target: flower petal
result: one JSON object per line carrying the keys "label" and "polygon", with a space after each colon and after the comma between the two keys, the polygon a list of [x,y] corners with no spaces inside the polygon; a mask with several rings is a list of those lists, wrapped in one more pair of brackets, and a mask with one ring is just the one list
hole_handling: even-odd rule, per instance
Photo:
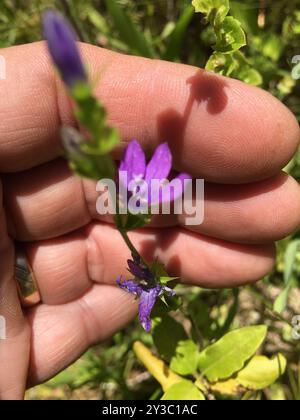
{"label": "flower petal", "polygon": [[122,282],[121,279],[121,277],[119,277],[116,282],[117,282],[117,284],[120,288],[138,296],[140,296],[143,291],[142,287],[138,284],[132,280],[126,280]]}
{"label": "flower petal", "polygon": [[161,286],[157,285],[156,287],[147,290],[143,290],[140,296],[139,309],[139,317],[141,324],[148,333],[151,329],[152,324],[152,320],[150,318],[151,313],[156,301],[162,290]]}
{"label": "flower petal", "polygon": [[43,24],[45,38],[47,39],[49,51],[54,62],[60,72],[63,79],[66,84],[71,88],[77,81],[86,81],[87,79],[86,73],[76,43],[76,35],[73,29],[65,19],[57,12],[50,10],[44,13]]}
{"label": "flower petal", "polygon": [[174,194],[171,196],[171,200],[174,201],[176,201],[184,192],[189,183],[192,183],[192,178],[189,174],[185,173],[180,173],[173,179],[179,181],[180,181],[182,189],[175,190]]}
{"label": "flower petal", "polygon": [[162,186],[159,197],[159,203],[167,202],[171,202],[175,201],[180,198],[183,194],[186,187],[188,181],[192,182],[192,178],[189,174],[185,173],[181,173],[173,179],[170,183],[170,185],[166,185]]}
{"label": "flower petal", "polygon": [[188,184],[188,181],[192,182],[192,177],[185,173],[181,173],[170,182],[166,180],[166,182],[159,184],[161,185],[152,184],[151,188],[149,191],[149,196],[148,201],[152,206],[156,206],[162,203],[173,202],[180,198],[183,194]]}
{"label": "flower petal", "polygon": [[[132,140],[128,145],[125,152],[124,156],[120,164],[119,168],[120,182],[127,188],[128,184],[138,176],[144,177],[146,168],[146,162],[145,155],[140,145],[137,140]],[[127,182],[124,181],[124,177],[120,173],[125,171],[127,174]]]}
{"label": "flower petal", "polygon": [[170,151],[169,147],[167,143],[163,143],[157,147],[150,161],[147,166],[146,171],[145,179],[148,184],[149,189],[150,187],[150,183],[152,179],[160,180],[164,180],[168,177],[172,167],[172,155]]}

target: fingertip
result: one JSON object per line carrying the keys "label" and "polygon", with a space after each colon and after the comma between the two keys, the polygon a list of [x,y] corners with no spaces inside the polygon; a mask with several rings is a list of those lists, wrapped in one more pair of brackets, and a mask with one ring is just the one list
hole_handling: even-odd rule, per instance
{"label": "fingertip", "polygon": [[[207,127],[207,131],[200,134],[203,142],[206,146],[202,151],[203,158],[209,150],[211,154],[203,165],[205,171],[204,177],[211,182],[239,184],[264,180],[277,174],[288,163],[295,153],[299,144],[300,136],[299,125],[295,117],[287,107],[272,95],[260,88],[254,87],[233,79],[223,78],[228,101],[226,106],[220,115],[213,116],[207,112],[203,114],[201,123],[203,128]],[[199,150],[197,164],[201,171],[201,154]]]}
{"label": "fingertip", "polygon": [[274,223],[273,228],[273,240],[277,241],[282,239],[286,237],[294,232],[299,228],[300,224],[300,188],[299,183],[295,179],[285,174],[286,181],[282,189],[282,193],[281,198],[279,195],[275,207],[274,212],[277,216]]}
{"label": "fingertip", "polygon": [[[189,270],[185,269],[185,271],[188,275],[184,277],[184,282],[194,284],[202,287],[215,289],[220,288],[237,287],[257,282],[262,279],[271,272],[274,266],[276,255],[276,248],[274,243],[258,245],[252,245],[236,244],[199,235],[192,235],[186,245],[189,246],[188,253],[194,261],[199,260],[200,251],[202,247],[201,263],[199,263],[189,266]],[[197,270],[201,264],[202,270],[200,274]],[[194,242],[190,241],[194,236]],[[195,241],[198,237],[198,245]]]}

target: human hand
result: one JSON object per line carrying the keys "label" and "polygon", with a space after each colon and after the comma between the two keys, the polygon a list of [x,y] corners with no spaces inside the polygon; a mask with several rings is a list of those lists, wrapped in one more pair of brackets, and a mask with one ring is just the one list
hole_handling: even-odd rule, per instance
{"label": "human hand", "polygon": [[[5,49],[1,53],[7,62],[7,79],[1,81],[0,170],[2,174],[3,203],[0,226],[0,314],[7,319],[7,339],[0,341],[0,399],[22,398],[26,384],[33,385],[51,377],[77,358],[90,346],[108,337],[127,323],[137,312],[131,296],[115,286],[116,277],[127,272],[124,264],[130,253],[119,237],[119,233],[96,213],[97,194],[94,182],[79,179],[71,174],[63,158],[59,132],[61,123],[74,125],[70,103],[61,84],[55,77],[44,42]],[[132,239],[146,258],[156,256],[167,266],[170,274],[180,275],[185,282],[208,287],[231,287],[259,280],[272,269],[275,255],[274,241],[292,232],[300,223],[300,185],[280,171],[295,153],[299,138],[299,126],[290,112],[267,93],[237,81],[201,72],[193,67],[125,56],[82,44],[83,61],[88,62],[95,77],[100,77],[98,93],[108,109],[111,123],[120,129],[124,143],[135,137],[150,151],[159,141],[168,141],[173,153],[175,168],[206,180],[204,224],[185,228],[182,216],[157,218],[154,226],[131,234]],[[14,241],[23,241],[43,301],[34,307],[22,310],[13,277],[14,265]]]}

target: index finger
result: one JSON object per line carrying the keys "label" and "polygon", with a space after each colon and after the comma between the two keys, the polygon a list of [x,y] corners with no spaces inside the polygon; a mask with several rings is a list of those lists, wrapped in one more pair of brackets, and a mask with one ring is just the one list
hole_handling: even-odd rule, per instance
{"label": "index finger", "polygon": [[[290,159],[298,146],[299,136],[299,126],[291,112],[268,93],[235,80],[211,74],[190,66],[127,56],[83,44],[82,53],[91,70],[92,77],[101,79],[95,91],[108,107],[110,123],[118,127],[125,142],[137,137],[149,151],[160,141],[167,141],[173,150],[176,168],[213,182],[230,183],[250,182],[269,177],[277,173]],[[75,124],[70,103],[62,86],[57,80],[46,50],[45,43],[35,43],[11,48],[1,51],[7,62],[7,79],[1,82],[2,94],[0,101],[0,171],[9,172],[27,169],[53,159],[62,153],[58,130],[61,124]]]}

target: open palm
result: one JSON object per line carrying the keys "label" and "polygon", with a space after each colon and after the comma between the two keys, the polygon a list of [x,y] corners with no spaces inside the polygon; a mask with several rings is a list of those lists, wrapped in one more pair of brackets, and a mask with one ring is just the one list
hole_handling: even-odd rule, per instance
{"label": "open palm", "polygon": [[[55,78],[44,43],[29,44],[1,51],[7,62],[7,79],[1,81],[0,114],[0,166],[3,201],[0,226],[0,313],[7,319],[7,340],[0,340],[0,399],[22,398],[25,387],[46,380],[80,356],[88,347],[108,337],[127,323],[137,311],[131,296],[114,286],[119,274],[126,274],[126,260],[130,254],[116,230],[96,213],[97,194],[94,182],[79,179],[71,174],[63,155],[58,131],[61,124],[74,124],[71,107],[63,88]],[[259,280],[272,269],[275,255],[274,242],[292,232],[300,223],[300,188],[296,182],[281,171],[295,152],[299,138],[299,126],[289,111],[267,93],[237,81],[205,73],[189,66],[149,60],[121,55],[83,44],[82,52],[95,77],[102,77],[97,91],[108,108],[111,123],[119,128],[125,143],[136,137],[149,152],[161,141],[167,141],[174,155],[175,169],[187,171],[197,178],[204,178],[206,182],[204,224],[185,228],[182,216],[166,216],[156,219],[151,227],[131,234],[131,238],[146,259],[155,256],[165,263],[170,274],[180,275],[183,281],[206,287],[231,287]],[[13,240],[23,242],[41,294],[42,304],[22,311],[13,277],[14,257]]]}

